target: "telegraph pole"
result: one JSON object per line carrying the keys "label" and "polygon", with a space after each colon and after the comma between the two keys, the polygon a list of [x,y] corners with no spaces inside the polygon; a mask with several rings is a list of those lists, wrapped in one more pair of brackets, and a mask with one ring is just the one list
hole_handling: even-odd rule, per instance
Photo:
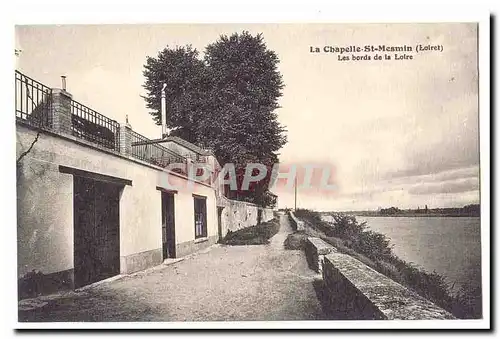
{"label": "telegraph pole", "polygon": [[295,204],[294,211],[296,211],[297,207],[297,174],[295,177],[295,182],[294,186],[295,192]]}

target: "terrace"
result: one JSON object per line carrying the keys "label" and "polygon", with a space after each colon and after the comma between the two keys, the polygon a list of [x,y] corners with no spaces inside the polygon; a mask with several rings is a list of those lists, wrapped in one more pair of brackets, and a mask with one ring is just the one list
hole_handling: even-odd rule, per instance
{"label": "terrace", "polygon": [[121,124],[116,121],[105,116],[85,105],[73,99],[70,93],[59,89],[53,89],[15,70],[15,103],[16,121],[30,126],[40,131],[47,131],[62,135],[70,135],[78,139],[83,140],[111,152],[116,152],[164,168],[173,163],[187,164],[187,158],[159,144],[160,140],[152,140],[132,130],[128,124]]}

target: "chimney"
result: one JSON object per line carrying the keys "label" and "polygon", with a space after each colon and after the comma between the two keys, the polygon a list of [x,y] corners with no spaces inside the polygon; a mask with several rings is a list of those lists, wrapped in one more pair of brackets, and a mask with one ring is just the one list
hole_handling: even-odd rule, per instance
{"label": "chimney", "polygon": [[165,93],[166,83],[164,83],[161,92],[161,114],[162,134],[162,139],[166,136],[168,135],[166,110],[166,95]]}
{"label": "chimney", "polygon": [[62,88],[65,92],[66,90],[66,76],[64,75],[61,76]]}

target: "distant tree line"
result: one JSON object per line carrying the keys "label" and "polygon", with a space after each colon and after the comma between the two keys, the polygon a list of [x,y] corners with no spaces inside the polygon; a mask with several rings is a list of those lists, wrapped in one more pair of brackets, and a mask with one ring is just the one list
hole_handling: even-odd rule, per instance
{"label": "distant tree line", "polygon": [[378,212],[381,214],[384,215],[390,215],[397,214],[402,212],[399,208],[395,207],[389,207],[391,208],[382,209]]}
{"label": "distant tree line", "polygon": [[429,209],[427,205],[423,208],[417,207],[417,209],[400,209],[397,207],[381,208],[378,212],[379,215],[402,215],[425,214],[431,215],[450,216],[480,216],[480,204],[471,204],[458,208],[441,208]]}

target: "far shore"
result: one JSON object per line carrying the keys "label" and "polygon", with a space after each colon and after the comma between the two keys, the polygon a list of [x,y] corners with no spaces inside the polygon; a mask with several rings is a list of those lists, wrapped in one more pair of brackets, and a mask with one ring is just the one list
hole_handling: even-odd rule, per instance
{"label": "far shore", "polygon": [[339,212],[342,213],[356,216],[369,217],[480,217],[480,204],[470,204],[462,207],[454,207],[428,208],[426,204],[424,209],[420,208],[414,209],[402,209],[397,207],[381,208],[377,210],[367,210],[347,211]]}
{"label": "far shore", "polygon": [[445,214],[421,214],[417,213],[411,214],[404,214],[384,215],[378,214],[374,213],[374,214],[365,213],[345,212],[341,212],[343,213],[350,214],[355,216],[372,217],[480,217],[480,215],[467,215]]}

